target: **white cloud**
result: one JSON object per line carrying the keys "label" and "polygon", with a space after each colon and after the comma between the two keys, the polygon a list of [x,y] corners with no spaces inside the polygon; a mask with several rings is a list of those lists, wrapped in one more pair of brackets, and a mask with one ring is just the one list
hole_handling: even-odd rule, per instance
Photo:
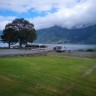
{"label": "white cloud", "polygon": [[64,27],[71,28],[75,26],[79,27],[79,26],[83,25],[87,25],[94,24],[96,23],[96,1],[94,0],[82,0],[82,1],[78,3],[74,3],[74,6],[71,5],[70,7],[60,7],[57,12],[53,13],[49,13],[48,15],[44,17],[40,17],[32,19],[32,20],[36,26],[37,29],[46,28],[51,27],[56,25],[59,26]]}
{"label": "white cloud", "polygon": [[17,17],[13,17],[9,16],[11,17],[6,17],[0,16],[0,30],[3,30],[6,24],[10,23],[11,21],[12,23],[12,19],[13,20]]}
{"label": "white cloud", "polygon": [[42,12],[40,11],[48,11],[52,9],[53,8],[58,8],[58,9],[66,7],[71,7],[75,5],[77,2],[78,4],[78,0],[0,0],[0,9],[4,9],[13,11],[18,12],[22,12],[20,13],[25,12],[26,12],[30,9],[34,9],[34,10]]}
{"label": "white cloud", "polygon": [[[27,19],[32,22],[33,22],[37,30],[38,29],[39,29],[51,27],[57,25],[63,27],[72,28],[70,27],[78,26],[84,24],[86,25],[96,23],[96,0],[0,0],[0,10],[4,9],[13,11],[19,13],[25,12],[25,16],[27,11],[28,13],[28,10],[34,10],[36,12],[45,12],[47,13],[46,16],[42,17],[28,18],[24,18]],[[1,15],[0,20],[3,23],[0,26],[0,28],[4,28],[2,27],[8,22],[12,20],[14,20],[12,19],[16,17],[2,17]],[[56,9],[56,11],[54,13],[50,12],[52,9]]]}

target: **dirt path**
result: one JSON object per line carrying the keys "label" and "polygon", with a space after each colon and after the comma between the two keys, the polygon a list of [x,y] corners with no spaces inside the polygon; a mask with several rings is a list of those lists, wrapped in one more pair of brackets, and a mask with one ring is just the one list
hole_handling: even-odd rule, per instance
{"label": "dirt path", "polygon": [[27,55],[25,56],[34,55],[32,56],[37,55],[46,55],[46,50],[42,49],[43,50],[39,49],[30,50],[20,49],[1,49],[0,52],[0,57],[7,56],[21,56],[25,55],[23,56]]}
{"label": "dirt path", "polygon": [[83,77],[85,77],[89,75],[91,75],[91,74],[96,67],[96,65],[93,66],[86,70],[84,74],[83,73]]}
{"label": "dirt path", "polygon": [[52,51],[50,52],[46,55],[50,55],[54,56],[55,54],[55,56],[64,57],[73,58],[86,59],[96,59],[96,52],[80,52],[76,51],[72,52],[58,52]]}

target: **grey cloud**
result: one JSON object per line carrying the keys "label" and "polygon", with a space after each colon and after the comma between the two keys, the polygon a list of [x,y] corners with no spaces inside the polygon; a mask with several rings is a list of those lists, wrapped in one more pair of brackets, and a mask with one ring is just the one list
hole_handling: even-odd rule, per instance
{"label": "grey cloud", "polygon": [[57,12],[48,14],[46,17],[38,17],[31,20],[35,23],[37,29],[39,29],[51,27],[56,25],[59,26],[69,28],[75,27],[73,26],[81,27],[81,25],[86,25],[95,24],[96,22],[96,1],[94,0],[81,0],[83,1],[77,4],[76,2],[76,5],[71,7],[67,8],[64,7],[59,9]]}
{"label": "grey cloud", "polygon": [[[34,24],[37,30],[38,29],[39,29],[51,27],[56,25],[59,26],[69,28],[71,28],[75,26],[80,27],[82,25],[95,24],[96,22],[96,0],[41,0],[43,1],[39,0],[14,0],[14,2],[11,1],[13,0],[2,0],[2,1],[0,0],[0,9],[8,9],[12,11],[19,12],[27,12],[28,10],[33,8],[36,12],[42,12],[44,11],[49,13],[44,17],[29,18],[25,18],[27,19],[33,23],[34,23]],[[1,18],[2,20],[2,26],[1,24],[0,28],[4,26],[6,22],[10,21],[11,20],[13,19],[8,19],[9,17],[5,19],[5,20]],[[53,13],[49,11],[53,9],[53,8],[57,10]]]}

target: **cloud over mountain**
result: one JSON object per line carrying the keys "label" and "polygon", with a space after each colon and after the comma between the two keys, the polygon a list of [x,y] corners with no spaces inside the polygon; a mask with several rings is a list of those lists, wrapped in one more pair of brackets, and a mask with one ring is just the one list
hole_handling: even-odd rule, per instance
{"label": "cloud over mountain", "polygon": [[[47,27],[57,26],[55,25],[68,28],[71,28],[75,26],[80,27],[81,25],[85,25],[94,24],[96,23],[96,0],[6,0],[8,1],[4,0],[1,1],[0,2],[0,10],[8,10],[16,13],[17,14],[22,14],[22,13],[26,15],[29,11],[30,15],[32,15],[32,11],[36,13],[39,13],[38,15],[33,18],[29,17],[26,17],[26,19],[34,23],[36,28],[36,29],[49,28]],[[12,20],[16,17],[19,17],[17,16],[8,16],[7,19],[5,15],[5,17],[0,14],[0,21],[2,21],[0,28],[4,28],[4,26],[7,22]],[[45,14],[41,16],[39,14]]]}

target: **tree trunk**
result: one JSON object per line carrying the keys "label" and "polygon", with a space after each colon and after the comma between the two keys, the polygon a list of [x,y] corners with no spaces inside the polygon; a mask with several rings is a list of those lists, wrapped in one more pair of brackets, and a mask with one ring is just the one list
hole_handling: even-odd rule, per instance
{"label": "tree trunk", "polygon": [[8,48],[10,49],[10,41],[8,44]]}
{"label": "tree trunk", "polygon": [[28,45],[26,41],[25,46],[27,46]]}
{"label": "tree trunk", "polygon": [[19,43],[19,47],[22,48],[22,41],[20,39]]}

